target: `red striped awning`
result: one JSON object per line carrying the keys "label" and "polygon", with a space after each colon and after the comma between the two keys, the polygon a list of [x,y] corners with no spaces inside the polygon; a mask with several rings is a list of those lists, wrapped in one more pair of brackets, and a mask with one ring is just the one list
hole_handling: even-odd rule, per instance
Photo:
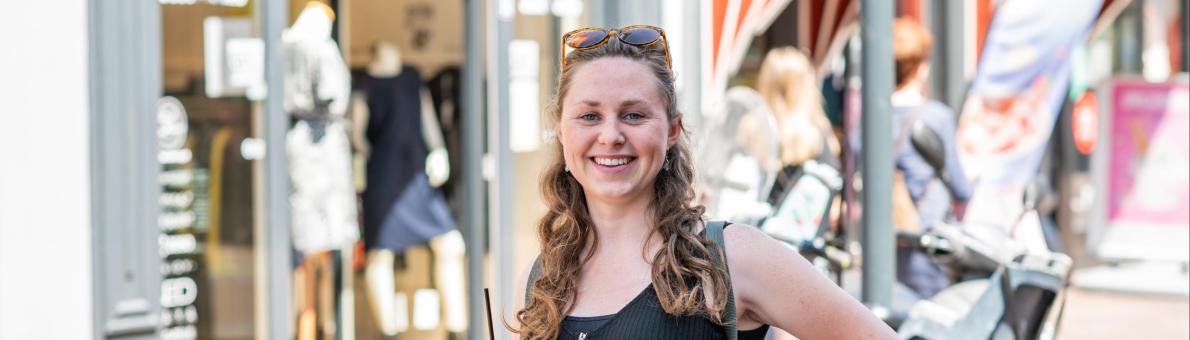
{"label": "red striped awning", "polygon": [[[709,20],[711,29],[705,39],[710,39],[710,55],[706,57],[709,72],[704,73],[704,94],[709,94],[709,100],[714,101],[726,90],[727,80],[738,71],[740,64],[755,36],[768,30],[778,15],[785,11],[791,0],[712,0],[709,4],[709,15],[703,20]],[[858,0],[802,0],[797,2],[797,27],[775,29],[796,29],[798,33],[797,46],[810,54],[821,75],[827,57],[838,51],[846,40],[858,31]]]}

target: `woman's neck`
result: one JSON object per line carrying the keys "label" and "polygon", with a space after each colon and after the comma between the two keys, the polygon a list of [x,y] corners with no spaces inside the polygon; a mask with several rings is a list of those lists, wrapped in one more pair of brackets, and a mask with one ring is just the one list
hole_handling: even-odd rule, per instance
{"label": "woman's neck", "polygon": [[596,249],[597,253],[605,250],[616,251],[622,250],[628,247],[634,247],[639,250],[653,229],[653,221],[650,203],[652,195],[641,195],[647,199],[639,199],[630,201],[613,203],[593,200],[588,197],[588,210],[592,221],[597,232],[597,236],[601,249]]}

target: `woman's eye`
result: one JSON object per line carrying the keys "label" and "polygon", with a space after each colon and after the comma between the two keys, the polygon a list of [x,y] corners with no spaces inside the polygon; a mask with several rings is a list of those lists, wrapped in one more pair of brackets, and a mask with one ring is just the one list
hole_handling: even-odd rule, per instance
{"label": "woman's eye", "polygon": [[632,121],[640,120],[645,118],[645,115],[644,115],[640,113],[632,112],[634,113],[629,113],[625,115],[624,116],[625,119]]}
{"label": "woman's eye", "polygon": [[593,121],[598,120],[599,116],[594,113],[587,113],[582,115],[581,116],[580,114],[579,119],[587,121]]}

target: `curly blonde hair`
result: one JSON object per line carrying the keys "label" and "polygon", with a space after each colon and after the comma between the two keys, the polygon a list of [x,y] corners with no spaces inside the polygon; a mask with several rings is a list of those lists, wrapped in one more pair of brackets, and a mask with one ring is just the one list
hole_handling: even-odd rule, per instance
{"label": "curly blonde hair", "polygon": [[[654,183],[655,196],[651,204],[654,228],[648,238],[659,237],[662,242],[661,250],[652,258],[651,280],[663,310],[669,315],[704,315],[720,325],[727,298],[726,275],[711,261],[710,254],[724,255],[721,248],[696,233],[694,229],[702,225],[704,208],[693,204],[694,171],[684,126],[682,138],[664,154],[669,168],[659,172]],[[553,339],[558,336],[563,318],[574,309],[577,296],[578,277],[582,266],[588,261],[599,244],[581,184],[566,171],[560,146],[555,148],[553,160],[542,175],[541,190],[549,211],[540,220],[537,229],[541,250],[541,276],[527,286],[529,298],[523,309],[515,313],[521,328],[511,330],[528,339]],[[640,47],[625,44],[610,36],[609,41],[597,47],[569,53],[559,79],[556,95],[546,112],[556,122],[561,118],[562,102],[569,90],[573,76],[578,68],[596,59],[607,57],[624,57],[643,63],[652,70],[670,121],[681,123],[681,116],[675,107],[674,75],[668,66],[661,43]],[[589,242],[592,248],[584,254],[584,248]]]}

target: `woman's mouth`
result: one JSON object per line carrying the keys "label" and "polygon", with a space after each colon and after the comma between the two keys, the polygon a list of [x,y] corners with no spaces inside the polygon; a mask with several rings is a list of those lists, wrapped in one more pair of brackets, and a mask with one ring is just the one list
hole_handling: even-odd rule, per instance
{"label": "woman's mouth", "polygon": [[601,170],[615,173],[624,169],[632,162],[636,159],[636,157],[626,156],[616,156],[614,157],[592,157],[590,158],[597,166]]}

